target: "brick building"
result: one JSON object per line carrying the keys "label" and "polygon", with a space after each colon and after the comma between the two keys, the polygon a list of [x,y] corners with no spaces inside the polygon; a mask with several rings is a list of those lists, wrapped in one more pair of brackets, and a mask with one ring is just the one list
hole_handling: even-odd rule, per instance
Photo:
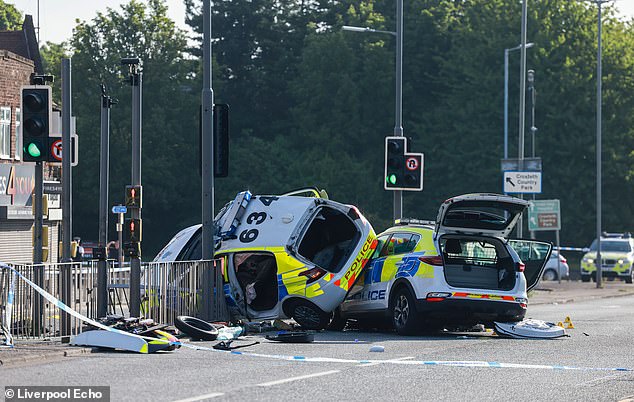
{"label": "brick building", "polygon": [[[20,31],[0,31],[0,261],[15,262],[32,262],[32,230],[34,219],[31,206],[34,184],[35,164],[22,162],[20,127],[21,87],[30,84],[30,77],[32,73],[43,74],[42,62],[36,37],[32,16],[27,15]],[[57,250],[58,224],[47,220],[44,224],[49,227],[49,246],[51,250],[48,260],[56,261]]]}

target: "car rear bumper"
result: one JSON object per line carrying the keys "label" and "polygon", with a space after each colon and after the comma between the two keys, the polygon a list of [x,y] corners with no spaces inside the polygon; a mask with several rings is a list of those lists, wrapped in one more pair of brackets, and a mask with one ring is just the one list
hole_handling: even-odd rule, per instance
{"label": "car rear bumper", "polygon": [[438,321],[450,323],[491,323],[495,321],[505,322],[520,321],[525,317],[526,309],[519,304],[521,303],[486,300],[461,300],[448,298],[442,301],[430,302],[425,299],[421,300],[417,300],[416,305],[417,311],[423,320]]}

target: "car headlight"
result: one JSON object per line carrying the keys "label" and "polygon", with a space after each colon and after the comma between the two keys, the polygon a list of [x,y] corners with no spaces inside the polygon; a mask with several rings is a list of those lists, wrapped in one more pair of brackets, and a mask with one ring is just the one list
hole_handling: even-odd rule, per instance
{"label": "car headlight", "polygon": [[625,261],[623,259],[619,259],[618,262],[618,264],[623,264]]}
{"label": "car headlight", "polygon": [[590,264],[594,263],[594,259],[590,258],[584,258],[583,261],[589,264]]}

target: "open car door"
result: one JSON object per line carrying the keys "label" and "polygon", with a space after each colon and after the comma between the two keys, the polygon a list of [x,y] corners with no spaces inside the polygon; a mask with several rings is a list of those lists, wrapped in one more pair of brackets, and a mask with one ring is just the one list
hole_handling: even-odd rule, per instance
{"label": "open car door", "polygon": [[509,244],[517,253],[525,266],[524,274],[527,282],[527,291],[533,289],[539,282],[542,276],[546,263],[550,256],[552,249],[552,244],[550,243],[530,240],[509,239]]}

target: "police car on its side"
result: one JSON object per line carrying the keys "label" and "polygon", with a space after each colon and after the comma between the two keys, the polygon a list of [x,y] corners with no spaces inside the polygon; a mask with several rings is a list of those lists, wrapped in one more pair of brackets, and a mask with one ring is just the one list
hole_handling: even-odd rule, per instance
{"label": "police car on its side", "polygon": [[[373,228],[356,207],[335,202],[324,197],[325,193],[312,188],[283,195],[253,195],[247,191],[239,193],[233,201],[227,204],[215,218],[216,234],[215,257],[223,259],[225,298],[232,313],[250,320],[262,320],[291,317],[306,329],[324,329],[330,322],[333,310],[341,303],[363,270],[377,243]],[[177,233],[153,261],[175,261],[196,260],[201,258],[201,225],[195,225]],[[311,197],[296,196],[307,192]]]}
{"label": "police car on its side", "polygon": [[435,222],[405,221],[401,225],[390,228],[378,236],[378,246],[362,277],[336,312],[331,327],[335,329],[343,327],[348,319],[355,319],[363,326],[372,325],[381,319],[391,323],[398,333],[409,334],[420,328],[435,329],[449,324],[468,325],[483,323],[520,321],[524,318],[527,306],[527,291],[537,285],[553,245],[544,242],[507,239],[523,210],[529,205],[528,201],[496,194],[468,194],[447,199],[441,206]]}

